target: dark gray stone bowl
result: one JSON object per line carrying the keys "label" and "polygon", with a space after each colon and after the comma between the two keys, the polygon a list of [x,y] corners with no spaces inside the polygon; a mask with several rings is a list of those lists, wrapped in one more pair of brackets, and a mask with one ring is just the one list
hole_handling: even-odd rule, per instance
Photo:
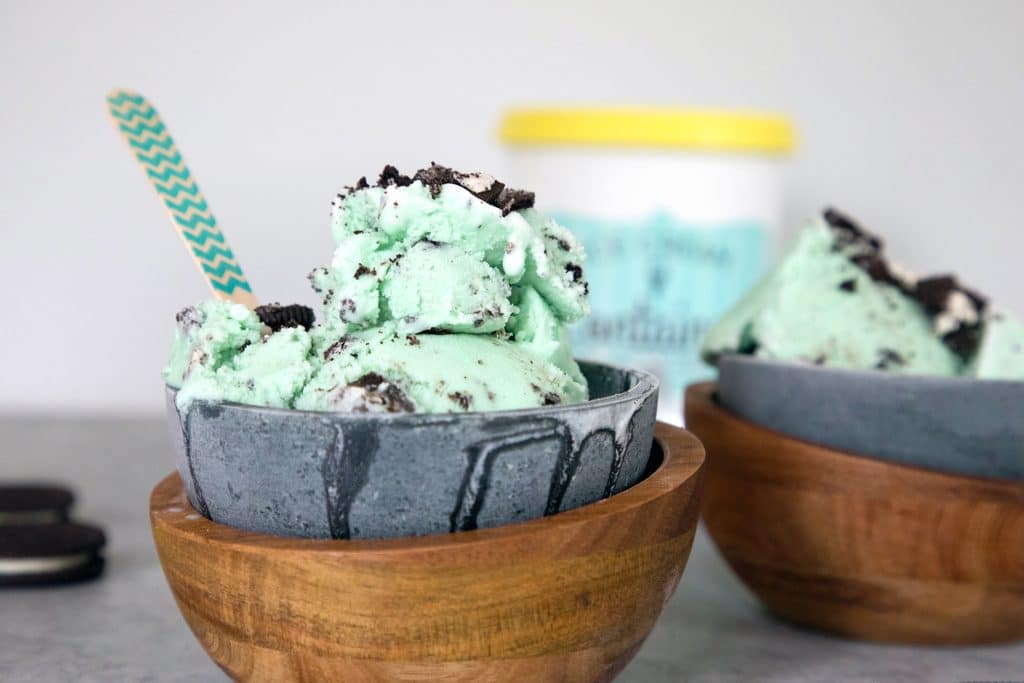
{"label": "dark gray stone bowl", "polygon": [[591,503],[628,488],[642,476],[650,456],[658,397],[658,379],[647,372],[581,362],[593,399],[581,404],[509,411],[450,414],[360,414],[286,410],[220,402],[195,401],[184,414],[176,409],[174,388],[166,390],[168,417],[178,468],[193,507],[215,522],[262,533],[317,538],[390,538],[484,528],[532,519]]}
{"label": "dark gray stone bowl", "polygon": [[719,358],[718,401],[728,410],[756,424],[820,445],[902,464],[967,475],[1011,479],[1024,479],[1024,381],[997,381],[833,369],[799,363],[767,360],[749,356],[732,355]]}

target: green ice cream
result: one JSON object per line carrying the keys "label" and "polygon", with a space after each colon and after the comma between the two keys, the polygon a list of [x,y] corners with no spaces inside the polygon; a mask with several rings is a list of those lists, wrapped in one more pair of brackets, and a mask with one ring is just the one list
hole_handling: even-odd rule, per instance
{"label": "green ice cream", "polygon": [[571,232],[532,209],[533,194],[510,189],[484,174],[464,174],[434,165],[409,179],[388,166],[375,187],[363,181],[339,194],[332,205],[332,228],[337,247],[331,263],[310,273],[310,281],[324,304],[318,325],[291,320],[282,307],[266,307],[255,312],[224,302],[206,302],[179,314],[179,328],[165,376],[170,385],[179,387],[180,407],[198,398],[314,410],[424,412],[511,409],[587,400],[587,386],[568,346],[566,326],[588,313],[583,250]]}
{"label": "green ice cream", "polygon": [[997,322],[986,314],[987,301],[949,276],[917,278],[883,257],[881,241],[838,212],[828,210],[822,219],[805,228],[774,269],[726,314],[707,334],[701,353],[713,364],[721,354],[738,353],[773,359],[798,361],[839,368],[953,376],[963,374],[989,378],[1024,378],[1024,326],[1007,314],[999,314]]}
{"label": "green ice cream", "polygon": [[978,350],[968,368],[968,374],[983,379],[1024,380],[1024,323],[1006,312],[996,310],[986,313],[984,319],[984,329]]}

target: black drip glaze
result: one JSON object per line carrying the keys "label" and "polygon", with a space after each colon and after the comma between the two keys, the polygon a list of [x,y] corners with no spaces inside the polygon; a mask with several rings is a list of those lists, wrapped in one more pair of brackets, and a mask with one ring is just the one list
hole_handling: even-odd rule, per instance
{"label": "black drip glaze", "polygon": [[568,488],[572,481],[579,466],[582,454],[590,440],[600,433],[610,434],[614,444],[614,431],[607,428],[602,428],[588,434],[581,441],[578,447],[574,449],[571,434],[562,424],[565,434],[557,462],[552,475],[551,485],[545,511],[545,516],[555,514],[559,512]]}
{"label": "black drip glaze", "polygon": [[377,428],[370,424],[353,424],[345,427],[344,434],[340,425],[331,425],[334,430],[334,436],[328,448],[321,469],[326,501],[328,521],[332,539],[351,539],[350,514],[354,499],[367,483],[371,458],[365,456],[377,451]]}
{"label": "black drip glaze", "polygon": [[196,498],[195,502],[198,506],[198,512],[208,519],[210,518],[209,509],[195,473],[191,448],[191,437],[190,430],[192,414],[195,406],[190,404],[183,417],[181,410],[176,407],[180,427],[182,431],[186,462],[187,462],[189,475],[192,481],[192,489]]}
{"label": "black drip glaze", "polygon": [[579,466],[583,446],[592,434],[588,435],[581,443],[579,448],[574,448],[572,435],[566,425],[560,424],[553,429],[559,435],[559,454],[552,474],[551,483],[545,508],[545,516],[558,513],[568,488]]}
{"label": "black drip glaze", "polygon": [[[450,519],[449,531],[466,531],[478,528],[478,517],[489,489],[494,463],[501,452],[510,448],[526,445],[553,438],[559,439],[560,443],[559,463],[568,458],[565,452],[572,450],[569,442],[568,431],[564,424],[538,428],[522,432],[503,435],[490,439],[485,439],[466,448],[467,464]],[[551,498],[549,493],[548,508],[551,504]]]}
{"label": "black drip glaze", "polygon": [[634,439],[637,423],[644,406],[642,405],[631,415],[627,428],[627,432],[625,440],[622,444],[616,438],[614,441],[614,455],[608,478],[603,495],[604,498],[611,496],[618,484],[625,458],[627,452]]}

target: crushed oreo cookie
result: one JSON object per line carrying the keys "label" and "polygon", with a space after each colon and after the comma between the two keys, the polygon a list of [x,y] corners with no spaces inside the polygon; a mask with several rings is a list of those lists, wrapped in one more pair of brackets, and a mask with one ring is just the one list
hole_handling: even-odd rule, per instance
{"label": "crushed oreo cookie", "polygon": [[454,182],[473,194],[484,202],[492,204],[497,201],[506,188],[504,184],[487,174],[478,172],[464,173],[452,171]]}
{"label": "crushed oreo cookie", "polygon": [[548,406],[558,405],[561,404],[561,397],[557,393],[549,392],[544,395],[543,400],[543,405]]}
{"label": "crushed oreo cookie", "polygon": [[875,366],[876,369],[883,370],[906,365],[906,361],[901,354],[893,350],[884,348],[879,350],[879,359]]}
{"label": "crushed oreo cookie", "polygon": [[[375,185],[382,188],[393,186],[403,187],[417,181],[426,186],[434,197],[438,196],[444,184],[456,184],[486,203],[501,209],[503,216],[521,209],[534,207],[535,196],[533,192],[508,188],[501,182],[489,175],[480,172],[464,173],[432,162],[430,166],[419,170],[411,177],[401,174],[396,167],[389,165],[385,166]],[[338,196],[341,198],[355,191],[368,188],[369,184],[363,176],[354,186],[349,186]]]}
{"label": "crushed oreo cookie", "polygon": [[[948,348],[966,361],[976,352],[980,343],[984,313],[988,303],[985,297],[963,286],[951,275],[941,275],[922,278],[915,278],[901,272],[881,255],[883,244],[881,240],[864,229],[846,215],[830,208],[823,211],[823,217],[831,228],[836,241],[836,248],[849,255],[850,261],[866,272],[874,281],[892,285],[905,295],[919,302],[931,318],[935,332]],[[882,359],[879,367],[889,367],[894,359]],[[839,285],[845,291],[855,291],[846,287],[847,282],[855,284],[851,279]]]}
{"label": "crushed oreo cookie", "polygon": [[973,317],[979,317],[986,307],[988,302],[986,298],[973,290],[962,286],[954,276],[947,274],[920,279],[916,284],[914,296],[929,312],[937,313],[947,309],[952,305],[951,298],[958,293],[965,297],[969,306],[973,309]]}
{"label": "crushed oreo cookie", "polygon": [[333,343],[324,351],[323,356],[325,361],[330,361],[342,353],[350,344],[350,339],[347,337],[342,337]]}
{"label": "crushed oreo cookie", "polygon": [[844,246],[851,244],[863,244],[875,251],[879,251],[884,247],[881,239],[864,229],[848,216],[829,206],[823,212],[823,218],[836,233],[838,242]]}
{"label": "crushed oreo cookie", "polygon": [[176,314],[176,321],[181,332],[186,335],[191,331],[198,328],[202,323],[204,319],[204,315],[195,306],[190,306],[183,309]]}
{"label": "crushed oreo cookie", "polygon": [[341,300],[338,304],[339,318],[344,322],[350,322],[351,318],[351,314],[354,314],[356,310],[356,305],[354,300],[346,297]]}
{"label": "crushed oreo cookie", "polygon": [[361,411],[358,407],[353,412],[369,412],[370,408],[382,409],[386,412],[392,413],[405,412],[414,412],[415,406],[409,399],[396,385],[377,373],[371,372],[364,375],[351,383],[349,387],[363,390],[365,394],[363,398],[366,404]]}
{"label": "crushed oreo cookie", "polygon": [[456,403],[464,410],[468,410],[471,403],[471,397],[465,393],[456,391],[448,395],[448,399]]}
{"label": "crushed oreo cookie", "polygon": [[275,332],[286,327],[301,327],[308,330],[312,327],[315,321],[315,315],[313,310],[306,306],[298,304],[283,306],[277,303],[273,303],[257,307],[254,311],[262,323]]}
{"label": "crushed oreo cookie", "polygon": [[826,208],[823,213],[823,217],[830,227],[834,236],[837,250],[841,250],[848,255],[849,260],[867,273],[874,281],[891,285],[909,295],[914,285],[892,269],[889,264],[881,255],[883,244],[882,240],[863,228],[849,217],[833,208]]}
{"label": "crushed oreo cookie", "polygon": [[379,176],[377,183],[378,187],[398,186],[402,187],[410,185],[414,180],[408,176],[402,175],[394,165],[386,165]]}
{"label": "crushed oreo cookie", "polygon": [[919,280],[915,285],[914,296],[932,316],[935,331],[951,350],[966,360],[975,353],[981,340],[984,313],[988,304],[987,299],[976,292],[960,285],[953,275],[940,275]]}
{"label": "crushed oreo cookie", "polygon": [[846,280],[842,281],[839,285],[839,289],[845,292],[852,293],[856,291],[857,287],[857,281],[853,278]]}

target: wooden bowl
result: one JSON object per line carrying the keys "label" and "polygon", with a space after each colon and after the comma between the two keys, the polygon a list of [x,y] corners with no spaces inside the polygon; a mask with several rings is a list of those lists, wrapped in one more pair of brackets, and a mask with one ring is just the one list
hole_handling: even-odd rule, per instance
{"label": "wooden bowl", "polygon": [[706,444],[708,460],[702,515],[713,540],[732,568],[772,612],[786,620],[850,637],[875,641],[926,644],[973,644],[1024,639],[1024,482],[968,477],[895,464],[812,445],[739,419],[721,408],[713,399],[714,385],[707,382],[687,388],[685,424]]}
{"label": "wooden bowl", "polygon": [[154,489],[150,503],[151,524],[160,561],[181,612],[208,654],[231,678],[255,681],[610,681],[636,653],[681,577],[694,537],[704,454],[700,443],[685,431],[659,423],[651,461],[659,463],[644,481],[611,498],[552,516],[496,528],[423,537],[381,540],[318,540],[269,536],[212,523],[191,508],[177,473],[166,478]]}

